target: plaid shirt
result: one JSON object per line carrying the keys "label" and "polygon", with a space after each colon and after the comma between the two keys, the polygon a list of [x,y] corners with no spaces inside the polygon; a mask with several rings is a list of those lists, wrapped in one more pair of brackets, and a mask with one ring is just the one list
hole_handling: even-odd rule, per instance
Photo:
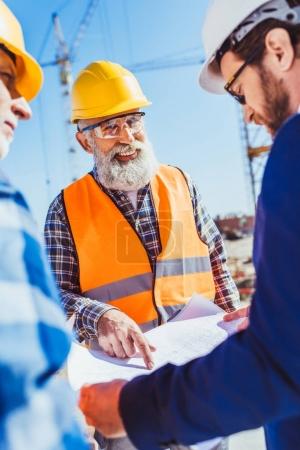
{"label": "plaid shirt", "polygon": [[67,383],[53,374],[63,366],[70,347],[70,338],[65,329],[65,319],[58,302],[56,289],[44,254],[38,241],[36,225],[21,194],[14,189],[0,173],[0,313],[0,416],[1,420],[0,433],[0,450],[63,450],[67,449],[80,450],[86,449],[76,422],[73,417],[75,410],[75,399]]}
{"label": "plaid shirt", "polygon": [[[74,325],[75,334],[79,340],[95,338],[97,334],[97,326],[99,318],[112,307],[99,301],[83,297],[80,290],[78,264],[76,253],[66,217],[63,203],[62,194],[59,194],[50,206],[45,225],[45,234],[46,246],[52,268],[61,292],[62,303],[68,317],[74,316],[75,320]],[[196,187],[185,173],[187,179],[192,200],[195,220],[200,239],[208,245],[209,252],[216,290],[215,303],[228,312],[239,306],[239,294],[226,265],[226,256],[223,242],[219,231],[203,205],[201,198]],[[137,230],[154,265],[157,256],[161,251],[161,246],[158,225],[149,184],[138,191],[136,211],[125,192],[108,190],[101,186],[104,191],[112,198],[126,218]],[[94,167],[92,174],[97,181],[97,172]]]}

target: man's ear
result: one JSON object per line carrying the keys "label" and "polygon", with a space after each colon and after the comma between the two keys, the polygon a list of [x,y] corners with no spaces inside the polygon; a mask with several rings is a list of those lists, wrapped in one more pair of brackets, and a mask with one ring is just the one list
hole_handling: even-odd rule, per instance
{"label": "man's ear", "polygon": [[268,32],[265,38],[265,46],[268,54],[271,59],[270,61],[272,65],[276,66],[277,70],[282,72],[286,72],[290,70],[294,62],[296,56],[295,51],[288,32],[283,28],[274,28]]}
{"label": "man's ear", "polygon": [[86,152],[92,154],[93,152],[93,151],[89,142],[85,134],[80,131],[77,131],[76,134],[76,138],[79,143]]}

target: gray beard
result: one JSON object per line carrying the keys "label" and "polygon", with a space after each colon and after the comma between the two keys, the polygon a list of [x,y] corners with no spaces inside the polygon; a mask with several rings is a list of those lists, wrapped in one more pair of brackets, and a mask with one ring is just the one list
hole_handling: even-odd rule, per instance
{"label": "gray beard", "polygon": [[[159,164],[155,156],[151,145],[149,141],[141,142],[136,140],[132,144],[126,145],[118,144],[109,152],[105,154],[94,144],[94,160],[99,181],[106,188],[112,190],[130,191],[139,190],[149,183],[152,177],[154,176]],[[137,149],[138,153],[136,158],[123,163],[114,158],[115,155],[121,151],[131,150],[133,149]]]}

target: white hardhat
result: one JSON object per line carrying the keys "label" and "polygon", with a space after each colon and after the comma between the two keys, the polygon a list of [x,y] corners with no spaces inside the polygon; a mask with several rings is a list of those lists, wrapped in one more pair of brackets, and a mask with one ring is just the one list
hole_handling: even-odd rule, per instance
{"label": "white hardhat", "polygon": [[204,24],[202,34],[204,49],[207,58],[200,72],[199,81],[201,87],[210,92],[218,94],[225,94],[224,83],[216,58],[218,52],[226,41],[230,39],[233,44],[237,44],[257,25],[267,19],[278,19],[293,24],[300,22],[300,0],[273,0],[269,1],[263,0],[211,0]]}

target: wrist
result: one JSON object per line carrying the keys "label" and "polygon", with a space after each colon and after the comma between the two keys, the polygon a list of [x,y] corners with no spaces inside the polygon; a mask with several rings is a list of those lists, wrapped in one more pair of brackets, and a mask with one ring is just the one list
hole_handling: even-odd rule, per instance
{"label": "wrist", "polygon": [[97,336],[99,337],[102,333],[101,329],[103,324],[103,319],[105,319],[106,314],[113,310],[119,310],[118,308],[112,307],[106,307],[99,315],[97,319]]}

